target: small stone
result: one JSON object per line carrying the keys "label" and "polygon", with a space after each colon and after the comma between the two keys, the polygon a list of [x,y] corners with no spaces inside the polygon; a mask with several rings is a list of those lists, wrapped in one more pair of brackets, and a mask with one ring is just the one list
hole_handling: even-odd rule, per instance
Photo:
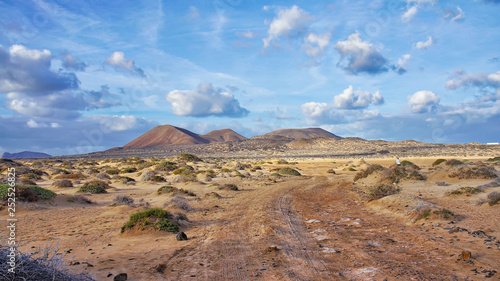
{"label": "small stone", "polygon": [[467,251],[463,251],[461,255],[461,260],[465,261],[469,261],[471,258],[471,252]]}
{"label": "small stone", "polygon": [[187,235],[183,232],[179,232],[176,237],[177,240],[180,241],[184,241],[188,240]]}
{"label": "small stone", "polygon": [[117,275],[116,275],[113,280],[114,281],[125,281],[129,278],[128,277],[126,273],[121,273]]}
{"label": "small stone", "polygon": [[277,251],[278,249],[279,248],[275,245],[271,245],[273,246],[269,246],[268,249],[269,252]]}

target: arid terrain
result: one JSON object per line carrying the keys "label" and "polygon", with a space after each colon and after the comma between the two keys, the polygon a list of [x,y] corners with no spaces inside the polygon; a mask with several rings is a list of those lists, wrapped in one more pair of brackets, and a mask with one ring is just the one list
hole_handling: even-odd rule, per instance
{"label": "arid terrain", "polygon": [[[468,151],[457,151],[451,156],[432,156],[432,148],[426,157],[401,157],[402,165],[397,168],[393,155],[343,158],[308,157],[230,159],[217,157],[196,159],[191,153],[163,158],[140,157],[88,159],[52,159],[2,160],[4,176],[8,167],[16,167],[17,184],[33,185],[56,192],[56,197],[28,202],[19,202],[16,211],[18,222],[17,236],[25,251],[57,246],[69,271],[73,273],[88,272],[96,280],[111,280],[120,273],[127,273],[129,280],[484,280],[499,280],[500,258],[499,159],[494,157],[500,155],[499,146],[491,146],[486,150],[470,151],[484,156],[467,156]],[[124,227],[132,214],[157,207],[169,213],[168,221],[179,227],[171,232],[158,229],[154,220]],[[84,184],[93,181],[104,183],[106,193],[96,194],[89,190],[81,192]],[[175,234],[179,231],[184,232],[189,240],[178,241]],[[4,207],[0,214],[3,224],[9,216]],[[301,142],[319,142],[323,139],[312,139]],[[470,252],[472,257],[462,256],[462,252]],[[407,151],[416,149],[407,145]]]}

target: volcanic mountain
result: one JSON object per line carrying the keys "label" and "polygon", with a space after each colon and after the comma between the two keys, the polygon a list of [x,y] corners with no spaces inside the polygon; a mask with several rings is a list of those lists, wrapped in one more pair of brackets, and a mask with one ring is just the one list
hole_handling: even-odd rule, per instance
{"label": "volcanic mountain", "polygon": [[182,128],[176,127],[169,125],[161,125],[153,128],[132,141],[124,146],[123,148],[129,149],[132,148],[145,148],[162,147],[172,145],[181,145],[204,144],[211,142],[205,139],[198,135],[188,130]]}
{"label": "volcanic mountain", "polygon": [[209,140],[211,142],[220,142],[239,141],[243,141],[247,139],[246,137],[242,136],[239,134],[230,129],[224,129],[220,130],[215,130],[201,136],[205,139]]}
{"label": "volcanic mountain", "polygon": [[320,137],[332,138],[337,139],[341,139],[341,137],[335,135],[323,129],[319,128],[306,128],[302,129],[282,129],[278,130],[265,134],[260,137],[284,137],[294,139],[299,139],[303,138],[306,139]]}
{"label": "volcanic mountain", "polygon": [[239,141],[245,140],[246,138],[229,129],[227,129],[212,131],[204,135],[199,135],[188,130],[170,125],[160,125],[162,126],[157,126],[143,134],[124,146],[125,149],[148,148],[153,148],[164,147],[174,145],[182,145],[205,144],[216,142]]}

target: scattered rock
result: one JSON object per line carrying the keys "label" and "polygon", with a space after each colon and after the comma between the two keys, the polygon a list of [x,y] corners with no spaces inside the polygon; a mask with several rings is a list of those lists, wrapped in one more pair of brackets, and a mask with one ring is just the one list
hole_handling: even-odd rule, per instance
{"label": "scattered rock", "polygon": [[184,241],[188,240],[187,235],[183,232],[179,232],[176,237],[177,240],[180,241]]}
{"label": "scattered rock", "polygon": [[121,273],[117,275],[116,275],[113,280],[116,281],[125,281],[129,278],[128,277],[126,273]]}

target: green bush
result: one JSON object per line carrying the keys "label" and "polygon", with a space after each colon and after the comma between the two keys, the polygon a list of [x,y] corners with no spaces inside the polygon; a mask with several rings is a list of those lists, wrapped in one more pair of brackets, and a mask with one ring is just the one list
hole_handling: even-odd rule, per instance
{"label": "green bush", "polygon": [[463,162],[455,159],[452,159],[446,162],[447,167],[448,166],[458,166],[464,164]]}
{"label": "green bush", "polygon": [[200,160],[202,159],[195,155],[187,153],[181,153],[178,157],[178,158],[187,162],[197,162],[202,161]]}
{"label": "green bush", "polygon": [[301,176],[300,172],[292,168],[286,167],[287,168],[282,168],[278,170],[278,173],[284,175]]}
{"label": "green bush", "polygon": [[[51,199],[57,196],[57,194],[51,191],[44,188],[32,185],[19,185],[15,184],[15,190],[16,198],[21,201],[26,201],[31,202],[36,201],[40,199],[45,200]],[[0,184],[0,200],[7,200],[10,184]]]}
{"label": "green bush", "polygon": [[116,175],[120,173],[120,170],[118,169],[112,168],[114,169],[107,169],[106,172],[107,174],[112,175]]}
{"label": "green bush", "polygon": [[173,173],[174,175],[187,176],[195,172],[193,170],[191,167],[182,167],[173,171]]}
{"label": "green bush", "polygon": [[277,161],[276,164],[289,164],[289,162],[285,160],[281,159]]}
{"label": "green bush", "polygon": [[170,221],[171,215],[165,210],[158,208],[154,208],[150,209],[137,212],[131,215],[128,222],[122,226],[121,230],[122,234],[126,230],[131,229],[137,226],[140,230],[144,230],[150,228],[163,231],[172,232],[174,233],[179,231],[178,225]]}
{"label": "green bush", "polygon": [[159,175],[154,175],[151,180],[151,181],[156,182],[166,182],[165,178]]}
{"label": "green bush", "polygon": [[121,170],[123,171],[120,172],[125,173],[132,173],[137,171],[137,168],[133,167],[127,167]]}
{"label": "green bush", "polygon": [[372,164],[374,165],[371,165],[366,169],[357,173],[354,178],[354,181],[356,181],[360,179],[368,177],[370,175],[376,171],[383,171],[385,168],[383,166],[376,164]]}
{"label": "green bush", "polygon": [[98,194],[107,193],[106,189],[110,187],[109,186],[106,182],[99,180],[95,180],[85,183],[82,187],[81,186],[77,192],[81,193],[85,193]]}
{"label": "green bush", "polygon": [[448,160],[445,159],[438,159],[433,162],[432,166],[436,166]]}
{"label": "green bush", "polygon": [[500,156],[496,156],[498,157],[489,158],[487,161],[492,162],[496,162],[500,161]]}
{"label": "green bush", "polygon": [[398,188],[392,185],[388,185],[382,184],[383,185],[374,186],[370,187],[367,194],[368,198],[369,202],[370,201],[382,198],[386,196],[392,195],[397,193],[400,192]]}
{"label": "green bush", "polygon": [[160,171],[172,171],[177,169],[178,167],[176,163],[167,161],[162,161],[156,165],[155,170]]}
{"label": "green bush", "polygon": [[420,167],[412,162],[407,160],[403,160],[401,163],[402,166],[405,167],[409,167],[415,170],[419,170],[420,168]]}
{"label": "green bush", "polygon": [[177,190],[178,189],[172,186],[164,186],[160,187],[157,191],[158,196],[159,195],[163,193],[168,193],[173,192]]}

